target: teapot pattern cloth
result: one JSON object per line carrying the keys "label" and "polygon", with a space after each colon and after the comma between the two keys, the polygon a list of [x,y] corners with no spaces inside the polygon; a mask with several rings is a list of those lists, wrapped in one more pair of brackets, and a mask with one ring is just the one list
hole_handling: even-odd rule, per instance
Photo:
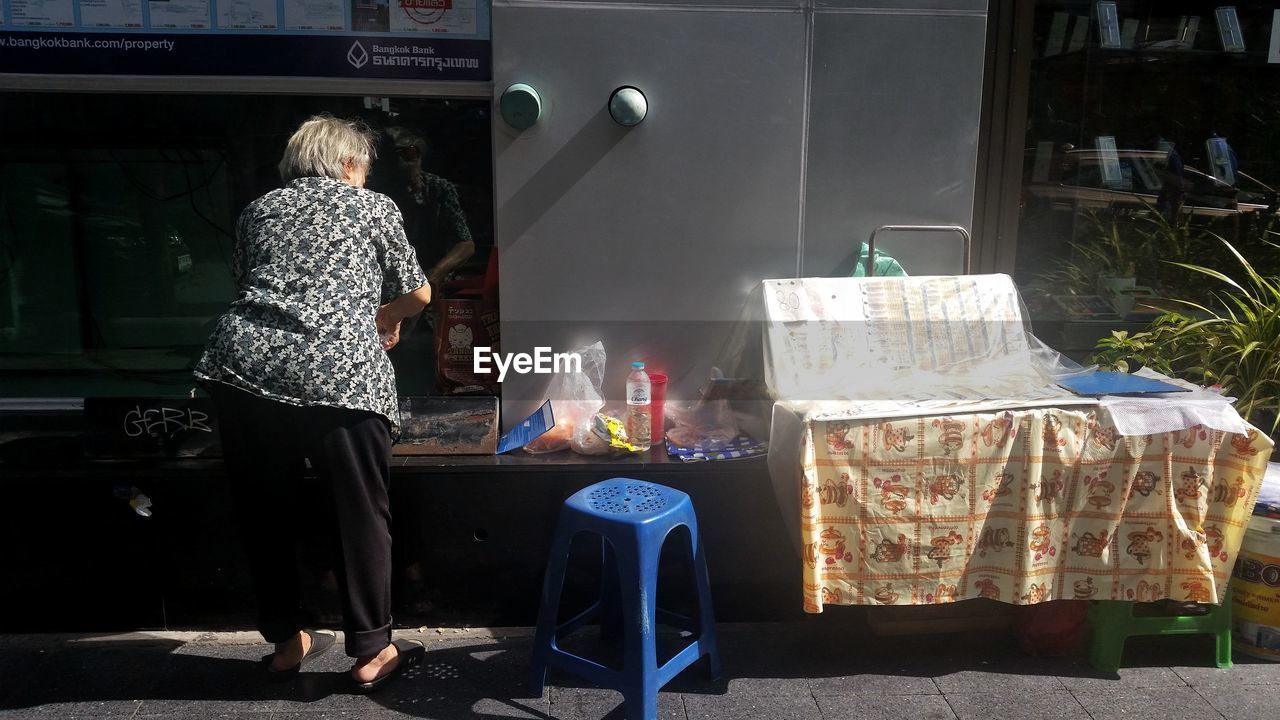
{"label": "teapot pattern cloth", "polygon": [[1202,427],[1137,437],[1119,435],[1105,407],[1082,406],[884,419],[814,418],[806,421],[800,509],[805,611],[820,613],[825,605],[885,605],[936,604],[981,597],[1021,605],[1059,599],[1172,600],[1220,604],[1263,480],[1273,443],[1255,428],[1241,435]]}

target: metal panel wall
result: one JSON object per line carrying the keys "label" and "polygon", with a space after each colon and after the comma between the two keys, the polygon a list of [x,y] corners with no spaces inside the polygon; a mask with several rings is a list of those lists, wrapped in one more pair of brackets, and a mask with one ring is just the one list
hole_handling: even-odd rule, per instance
{"label": "metal panel wall", "polygon": [[[496,231],[502,271],[503,352],[527,351],[534,346],[566,347],[578,341],[603,339],[610,358],[606,394],[620,401],[628,360],[643,359],[671,375],[670,395],[687,395],[701,383],[748,291],[762,278],[794,274],[798,245],[805,50],[804,15],[797,10],[632,7],[564,3],[501,3],[494,7],[495,95],[515,81],[537,88],[546,106],[540,123],[519,134],[495,118]],[[624,84],[643,89],[651,106],[646,121],[629,130],[614,124],[605,107],[612,90]],[[508,377],[503,386],[505,418],[519,418],[541,392],[546,376]]]}
{"label": "metal panel wall", "polygon": [[960,14],[987,11],[988,0],[816,0],[815,5],[818,10],[837,8],[844,8],[872,12],[890,11],[910,15],[919,15],[923,12],[931,14]]}
{"label": "metal panel wall", "polygon": [[[859,246],[877,226],[888,224],[957,224],[968,227],[971,221],[981,107],[985,16],[980,12],[935,13],[927,10],[893,12],[832,10],[815,13],[805,229],[802,273],[807,276],[849,275]],[[913,275],[961,272],[962,266],[961,242],[957,236],[892,234],[877,239]]]}
{"label": "metal panel wall", "polygon": [[[792,9],[808,6],[808,0],[494,0],[494,6],[568,6],[587,7],[604,5],[629,6],[633,9],[669,8],[674,9],[722,9],[735,10],[767,8],[774,9]],[[934,2],[948,2],[948,0],[930,0]]]}
{"label": "metal panel wall", "polygon": [[[495,117],[496,231],[502,266],[503,351],[519,353],[540,345],[564,349],[577,341],[603,339],[611,360],[605,393],[620,400],[627,360],[644,359],[671,374],[670,395],[689,397],[704,378],[747,294],[762,278],[847,273],[841,266],[875,225],[894,222],[969,223],[972,210],[982,77],[985,0],[946,3],[929,0],[761,0],[641,3],[624,0],[494,0],[494,98],[513,82],[529,83],[541,93],[545,112],[537,125],[519,134]],[[927,244],[894,238],[912,272],[958,271],[958,242],[931,237]],[[649,117],[629,131],[612,123],[605,106],[612,89],[626,84],[641,88],[650,99]],[[540,398],[545,376],[509,376],[504,383],[504,418],[519,418]],[[952,266],[938,248],[952,246],[957,262]]]}

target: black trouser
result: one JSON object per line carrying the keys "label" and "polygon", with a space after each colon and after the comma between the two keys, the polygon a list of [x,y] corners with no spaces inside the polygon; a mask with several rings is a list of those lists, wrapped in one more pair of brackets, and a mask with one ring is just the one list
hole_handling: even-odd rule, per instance
{"label": "black trouser", "polygon": [[[236,514],[258,602],[258,628],[268,642],[284,642],[303,628],[296,543],[309,519],[303,493],[312,492],[324,496],[321,505],[331,507],[337,516],[340,552],[335,564],[343,608],[347,655],[354,657],[374,656],[391,642],[391,543],[388,493],[391,440],[387,421],[377,413],[324,406],[301,407],[263,398],[225,385],[211,384],[210,391],[217,405],[224,456]],[[304,482],[305,460],[309,459],[318,482]]]}

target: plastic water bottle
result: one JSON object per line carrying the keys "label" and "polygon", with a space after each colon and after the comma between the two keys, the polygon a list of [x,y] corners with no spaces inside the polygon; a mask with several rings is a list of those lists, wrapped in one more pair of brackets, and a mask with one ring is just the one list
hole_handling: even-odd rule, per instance
{"label": "plastic water bottle", "polygon": [[632,362],[632,371],[627,379],[626,386],[628,411],[626,421],[628,441],[642,450],[648,450],[651,445],[651,384],[642,362]]}

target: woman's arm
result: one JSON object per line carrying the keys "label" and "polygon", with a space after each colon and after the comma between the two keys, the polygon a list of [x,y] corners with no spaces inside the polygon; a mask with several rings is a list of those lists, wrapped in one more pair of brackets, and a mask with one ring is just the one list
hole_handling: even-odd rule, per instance
{"label": "woman's arm", "polygon": [[379,307],[375,316],[375,323],[385,351],[389,350],[397,344],[399,339],[399,330],[401,321],[419,313],[431,302],[431,288],[430,284],[425,284],[415,290],[399,297]]}
{"label": "woman's arm", "polygon": [[420,312],[431,300],[431,287],[417,260],[416,253],[406,238],[402,218],[398,209],[392,201],[384,196],[374,194],[385,208],[383,231],[375,236],[382,272],[381,296],[386,302],[377,309],[375,323],[385,350],[389,350],[398,343],[400,322]]}

